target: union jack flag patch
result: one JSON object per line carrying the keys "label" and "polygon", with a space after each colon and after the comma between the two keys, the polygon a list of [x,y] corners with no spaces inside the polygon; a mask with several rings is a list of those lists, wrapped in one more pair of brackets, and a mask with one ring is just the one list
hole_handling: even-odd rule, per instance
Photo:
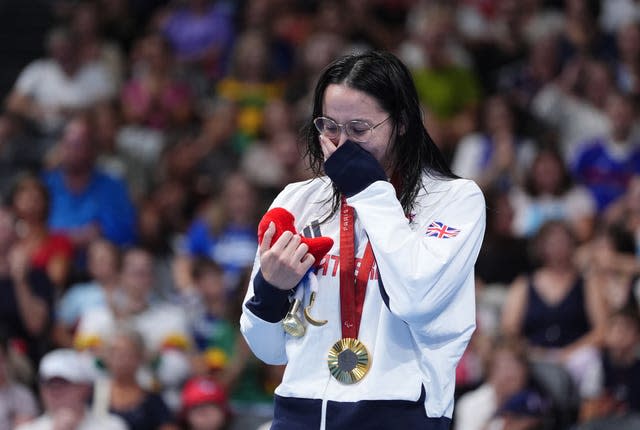
{"label": "union jack flag patch", "polygon": [[426,233],[426,237],[447,238],[451,238],[457,236],[461,230],[446,225],[441,222],[437,221],[433,221],[428,227]]}

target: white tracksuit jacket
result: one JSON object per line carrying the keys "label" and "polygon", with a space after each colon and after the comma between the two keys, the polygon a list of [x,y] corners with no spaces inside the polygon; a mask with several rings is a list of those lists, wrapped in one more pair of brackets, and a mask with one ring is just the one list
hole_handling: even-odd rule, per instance
{"label": "white tracksuit jacket", "polygon": [[[339,292],[339,247],[338,214],[318,225],[328,215],[332,190],[331,181],[326,177],[288,185],[275,200],[271,207],[282,207],[294,214],[296,231],[334,238],[334,245],[317,270],[319,289],[312,313],[316,319],[328,319],[327,325],[318,327],[307,324],[307,334],[301,338],[295,338],[285,333],[279,321],[288,305],[281,305],[284,294],[266,283],[259,272],[259,258],[255,263],[252,279],[257,276],[248,289],[241,319],[241,330],[256,356],[268,364],[287,364],[283,380],[276,390],[276,414],[273,429],[404,428],[448,428],[452,414],[456,366],[475,328],[474,265],[482,242],[485,226],[485,205],[483,195],[475,183],[462,179],[436,179],[425,174],[423,178],[424,190],[420,193],[413,213],[406,217],[390,182],[376,180],[346,200],[355,210],[355,240],[356,258],[362,258],[368,237],[371,242],[376,261],[367,288],[358,338],[366,345],[370,355],[371,366],[367,375],[354,385],[344,385],[331,377],[327,364],[327,356],[332,345],[341,338]],[[425,424],[411,416],[403,421],[402,414],[411,404],[418,405]],[[382,413],[395,416],[393,425],[385,423]],[[280,306],[275,306],[270,301],[274,295],[280,295]],[[262,294],[265,302],[251,305]],[[304,304],[308,304],[310,292],[306,290]]]}

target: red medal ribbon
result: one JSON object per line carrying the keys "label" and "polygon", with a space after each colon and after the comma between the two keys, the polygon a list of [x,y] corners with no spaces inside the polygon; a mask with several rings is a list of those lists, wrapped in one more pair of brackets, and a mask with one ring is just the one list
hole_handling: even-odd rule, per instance
{"label": "red medal ribbon", "polygon": [[370,242],[367,243],[364,255],[359,266],[357,276],[355,274],[354,213],[354,209],[347,204],[343,196],[340,214],[340,298],[342,338],[357,338],[362,314],[367,284],[375,259]]}

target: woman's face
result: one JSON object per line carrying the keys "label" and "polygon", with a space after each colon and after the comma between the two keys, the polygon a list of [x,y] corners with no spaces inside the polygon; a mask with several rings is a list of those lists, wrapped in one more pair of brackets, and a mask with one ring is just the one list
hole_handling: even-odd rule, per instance
{"label": "woman's face", "polygon": [[539,192],[546,193],[553,193],[557,191],[562,184],[563,176],[563,167],[558,159],[554,156],[548,153],[541,153],[534,162],[532,168],[532,173],[535,186]]}
{"label": "woman's face", "polygon": [[46,207],[46,198],[36,184],[29,182],[25,182],[16,193],[14,199],[14,206],[16,214],[19,218],[31,220],[42,221],[46,220],[47,214],[45,213]]}
{"label": "woman's face", "polygon": [[117,379],[134,379],[137,371],[142,361],[142,353],[133,341],[126,336],[118,336],[110,342],[107,350],[106,357],[107,366],[112,375]]}
{"label": "woman's face", "polygon": [[541,246],[540,250],[543,262],[545,265],[570,262],[572,258],[575,246],[572,237],[565,227],[558,225],[548,229],[541,241]]}
{"label": "woman's face", "polygon": [[[374,126],[379,125],[373,131],[367,142],[357,142],[362,148],[371,153],[384,168],[389,168],[388,149],[393,137],[393,124],[391,120],[384,121],[389,117],[389,113],[384,111],[376,100],[364,92],[339,84],[330,84],[326,89],[324,94],[323,115],[339,124],[345,124],[350,121],[355,120],[365,121]],[[349,138],[343,128],[338,138],[331,140],[337,148],[346,142]]]}

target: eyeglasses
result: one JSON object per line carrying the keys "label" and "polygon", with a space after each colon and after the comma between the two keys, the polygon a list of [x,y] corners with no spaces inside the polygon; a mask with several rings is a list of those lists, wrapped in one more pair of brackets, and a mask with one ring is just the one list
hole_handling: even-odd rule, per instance
{"label": "eyeglasses", "polygon": [[316,117],[313,122],[319,133],[330,139],[335,139],[339,137],[343,128],[347,136],[357,142],[365,142],[369,140],[373,134],[373,131],[379,126],[388,120],[391,117],[389,116],[377,124],[373,125],[366,121],[362,120],[351,120],[344,124],[340,124],[329,118],[325,117]]}

